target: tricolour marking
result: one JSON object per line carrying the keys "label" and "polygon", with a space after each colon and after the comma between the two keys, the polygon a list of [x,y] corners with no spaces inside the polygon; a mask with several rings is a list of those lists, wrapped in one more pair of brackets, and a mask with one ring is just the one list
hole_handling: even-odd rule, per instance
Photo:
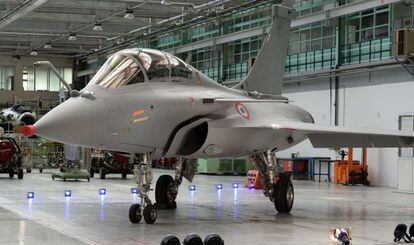
{"label": "tricolour marking", "polygon": [[250,119],[250,114],[246,107],[241,103],[239,102],[238,101],[235,105],[236,110],[237,110],[240,115],[247,119]]}

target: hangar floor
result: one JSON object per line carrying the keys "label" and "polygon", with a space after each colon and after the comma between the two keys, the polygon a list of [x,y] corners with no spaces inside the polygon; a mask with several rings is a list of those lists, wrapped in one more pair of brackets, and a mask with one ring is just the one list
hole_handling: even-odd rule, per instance
{"label": "hangar floor", "polygon": [[[230,177],[197,175],[195,178],[196,192],[188,191],[188,181],[183,181],[178,199],[178,209],[171,211],[159,211],[156,225],[138,224],[131,224],[128,219],[127,211],[134,198],[129,191],[133,184],[132,176],[127,180],[121,180],[119,175],[109,175],[107,180],[92,179],[90,183],[53,181],[48,173],[38,174],[26,174],[24,180],[9,179],[4,175],[0,176],[0,244],[158,244],[166,234],[175,234],[182,239],[190,233],[196,233],[204,237],[211,233],[219,233],[225,240],[226,244],[329,244],[328,231],[330,227],[337,226],[343,227],[352,226],[354,244],[392,244],[393,232],[396,225],[401,222],[410,225],[414,220],[414,195],[398,193],[391,189],[362,187],[348,187],[326,183],[318,183],[306,181],[294,181],[296,197],[292,215],[277,215],[272,203],[265,198],[260,190],[247,190],[241,187],[237,190],[233,190],[232,183],[237,182],[242,186],[244,177]],[[102,200],[98,195],[98,188],[107,188],[107,194]],[[35,197],[30,203],[25,196],[28,191],[35,191]],[[72,189],[72,197],[67,200],[63,195],[65,189]],[[223,190],[219,192],[214,188],[217,183],[223,183]],[[170,172],[161,170],[155,170],[155,177]]]}

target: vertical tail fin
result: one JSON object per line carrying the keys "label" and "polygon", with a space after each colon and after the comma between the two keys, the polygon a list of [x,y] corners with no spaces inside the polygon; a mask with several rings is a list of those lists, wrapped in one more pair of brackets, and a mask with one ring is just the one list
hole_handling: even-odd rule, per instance
{"label": "vertical tail fin", "polygon": [[285,62],[287,54],[291,21],[294,17],[293,0],[283,0],[281,5],[273,5],[273,15],[274,19],[269,33],[264,41],[257,59],[247,76],[240,84],[236,85],[236,87],[242,87],[248,91],[255,91],[268,94],[280,95],[282,91],[282,83],[284,72]]}

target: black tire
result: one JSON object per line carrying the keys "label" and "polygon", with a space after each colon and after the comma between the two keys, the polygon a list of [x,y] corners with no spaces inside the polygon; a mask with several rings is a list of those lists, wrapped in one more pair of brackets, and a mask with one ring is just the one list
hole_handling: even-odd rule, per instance
{"label": "black tire", "polygon": [[207,236],[204,240],[204,245],[224,245],[224,240],[217,234],[211,234]]}
{"label": "black tire", "polygon": [[89,174],[91,178],[93,178],[95,173],[94,169],[91,167],[89,170]]}
{"label": "black tire", "polygon": [[105,179],[106,177],[106,172],[104,168],[100,168],[100,179]]}
{"label": "black tire", "polygon": [[156,205],[149,204],[145,206],[143,213],[144,219],[147,224],[154,224],[157,218],[157,210],[155,206]]}
{"label": "black tire", "polygon": [[53,181],[55,179],[53,175],[52,178]]}
{"label": "black tire", "polygon": [[181,245],[179,238],[173,235],[169,235],[167,236],[161,241],[161,245]]}
{"label": "black tire", "polygon": [[123,172],[121,176],[122,176],[122,179],[127,179],[127,173],[125,172]]}
{"label": "black tire", "polygon": [[90,182],[90,177],[89,178],[88,176],[87,181]]}
{"label": "black tire", "polygon": [[9,178],[14,178],[14,170],[10,170],[9,173]]}
{"label": "black tire", "polygon": [[186,245],[203,245],[203,242],[200,236],[196,234],[191,234],[189,235],[184,239],[183,244]]}
{"label": "black tire", "polygon": [[175,187],[174,180],[170,175],[163,175],[158,178],[156,185],[155,191],[155,195],[157,208],[162,209],[176,209],[177,206],[175,200],[177,196],[177,188]]}
{"label": "black tire", "polygon": [[27,174],[28,173],[31,173],[33,171],[30,169],[26,169]]}
{"label": "black tire", "polygon": [[275,186],[274,193],[274,203],[276,210],[280,213],[289,213],[291,210],[293,206],[294,200],[294,190],[293,185],[290,178],[290,175],[282,174],[280,174],[280,178]]}
{"label": "black tire", "polygon": [[40,168],[39,171],[39,173],[42,173],[43,172],[43,168]]}
{"label": "black tire", "polygon": [[17,172],[18,179],[23,179],[24,173],[23,169],[18,169],[18,174]]}
{"label": "black tire", "polygon": [[130,206],[129,213],[129,219],[131,223],[138,223],[140,222],[142,218],[141,211],[141,206],[138,204],[133,204]]}
{"label": "black tire", "polygon": [[66,182],[66,178],[63,178],[63,181]]}

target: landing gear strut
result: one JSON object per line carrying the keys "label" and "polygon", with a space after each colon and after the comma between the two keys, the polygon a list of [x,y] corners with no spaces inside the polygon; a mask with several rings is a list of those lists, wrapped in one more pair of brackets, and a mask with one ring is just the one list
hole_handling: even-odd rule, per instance
{"label": "landing gear strut", "polygon": [[255,165],[258,170],[263,182],[264,188],[264,195],[270,199],[274,203],[276,210],[280,213],[289,213],[293,207],[294,197],[294,190],[293,185],[290,178],[290,175],[282,173],[279,173],[275,154],[270,151],[259,153],[254,155],[250,157],[252,161]]}
{"label": "landing gear strut", "polygon": [[150,154],[146,154],[142,156],[142,160],[138,164],[134,165],[134,179],[136,180],[138,188],[140,191],[139,196],[140,200],[140,204],[135,204],[131,205],[129,212],[129,218],[132,223],[139,223],[143,216],[146,224],[154,224],[157,218],[157,210],[149,198],[148,194],[151,189],[151,185],[153,177],[151,166],[151,162],[149,158]]}
{"label": "landing gear strut", "polygon": [[158,178],[156,185],[155,194],[156,200],[156,204],[155,204],[158,209],[176,209],[177,205],[175,200],[177,196],[179,187],[182,182],[184,166],[184,159],[180,158],[178,162],[175,165],[175,179],[169,175],[163,175]]}

